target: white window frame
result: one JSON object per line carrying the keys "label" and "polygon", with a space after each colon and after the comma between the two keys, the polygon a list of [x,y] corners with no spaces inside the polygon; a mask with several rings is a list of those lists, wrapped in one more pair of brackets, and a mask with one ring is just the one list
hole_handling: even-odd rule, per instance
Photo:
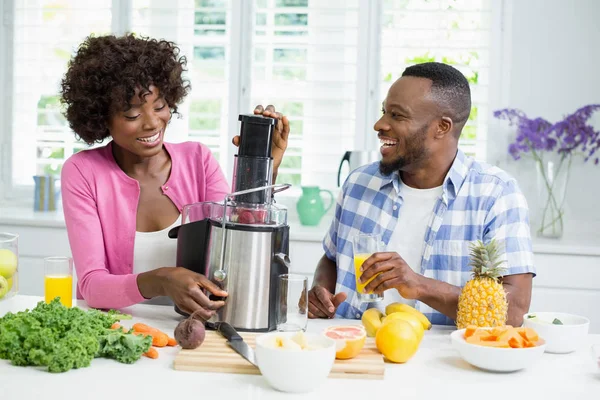
{"label": "white window frame", "polygon": [[[380,115],[379,109],[385,93],[380,93],[380,41],[383,0],[358,0],[359,4],[356,97],[354,149],[376,150],[379,146],[376,135],[368,136]],[[252,15],[253,0],[232,0],[231,23],[231,62],[229,71],[228,126],[222,149],[227,155],[221,164],[223,170],[230,183],[235,149],[231,140],[239,133],[238,114],[251,113],[255,104],[250,104],[251,83],[251,69],[246,67],[251,64],[252,54],[253,21],[243,15]],[[33,204],[32,185],[13,185],[12,174],[12,125],[12,111],[13,41],[15,0],[0,1],[0,13],[3,17],[0,32],[0,89],[4,103],[0,110],[0,203],[27,205]],[[488,126],[492,125],[491,113],[508,98],[507,85],[503,84],[508,78],[505,55],[509,53],[504,33],[509,6],[505,4],[506,0],[492,1],[492,25],[490,49],[492,56],[492,77],[489,93],[490,115]],[[131,29],[132,21],[132,0],[112,0],[112,16],[111,27],[114,34],[123,34]],[[491,144],[487,137],[477,139],[477,150],[483,160],[489,152]],[[279,196],[296,198],[300,193],[300,187],[284,192]]]}
{"label": "white window frame", "polygon": [[[0,106],[0,201],[7,202],[14,202],[26,199],[30,192],[23,188],[13,187],[12,178],[12,162],[13,156],[12,147],[13,103],[12,99],[13,89],[12,81],[13,73],[13,56],[12,58],[14,43],[14,1],[0,1],[0,14],[2,18],[0,29],[0,94],[2,98]],[[31,203],[34,199],[30,199]]]}

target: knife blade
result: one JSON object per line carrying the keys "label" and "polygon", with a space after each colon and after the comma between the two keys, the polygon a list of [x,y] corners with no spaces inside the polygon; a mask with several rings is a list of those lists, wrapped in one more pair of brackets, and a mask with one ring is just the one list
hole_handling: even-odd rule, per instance
{"label": "knife blade", "polygon": [[257,366],[254,350],[250,347],[230,324],[223,322],[217,322],[215,324],[218,332],[228,340],[227,343],[231,347],[239,354],[252,364]]}

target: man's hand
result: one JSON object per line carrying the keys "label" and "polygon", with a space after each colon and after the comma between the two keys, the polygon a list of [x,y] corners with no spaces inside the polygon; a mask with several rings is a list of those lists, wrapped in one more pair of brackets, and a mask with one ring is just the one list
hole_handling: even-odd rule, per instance
{"label": "man's hand", "polygon": [[[287,147],[290,130],[290,124],[288,118],[280,112],[277,112],[273,105],[267,105],[266,108],[261,105],[257,105],[254,110],[254,114],[273,118],[277,120],[273,134],[271,149],[271,155],[273,159],[273,171],[275,177],[280,165]],[[235,146],[239,146],[240,138],[238,134],[233,138],[232,142]]]}
{"label": "man's hand", "polygon": [[362,283],[368,282],[371,278],[375,277],[365,288],[365,293],[369,293],[382,294],[385,290],[393,288],[397,289],[401,296],[406,299],[417,299],[419,295],[419,288],[421,284],[422,276],[414,272],[411,268],[398,253],[392,252],[382,252],[374,254],[364,262],[362,267],[363,271],[361,278]]}
{"label": "man's hand", "polygon": [[346,300],[347,296],[343,291],[334,296],[329,290],[322,286],[316,285],[309,291],[308,298],[309,302],[308,307],[308,318],[332,318],[334,315],[336,310],[341,303]]}

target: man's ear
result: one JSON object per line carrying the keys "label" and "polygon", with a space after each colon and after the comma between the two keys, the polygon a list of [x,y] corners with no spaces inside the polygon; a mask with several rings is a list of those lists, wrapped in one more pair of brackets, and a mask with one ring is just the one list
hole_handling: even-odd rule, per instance
{"label": "man's ear", "polygon": [[437,131],[435,136],[437,139],[441,139],[445,137],[447,135],[449,135],[452,130],[453,126],[453,122],[451,118],[447,117],[442,117],[439,122],[438,124]]}

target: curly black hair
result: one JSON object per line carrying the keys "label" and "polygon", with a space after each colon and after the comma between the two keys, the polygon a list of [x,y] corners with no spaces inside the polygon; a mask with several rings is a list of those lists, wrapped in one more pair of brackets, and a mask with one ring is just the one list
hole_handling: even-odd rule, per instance
{"label": "curly black hair", "polygon": [[180,49],[172,42],[136,36],[131,33],[121,37],[110,35],[96,37],[89,35],[79,47],[76,54],[69,62],[67,71],[61,82],[61,101],[65,107],[64,114],[72,130],[84,141],[90,145],[96,142],[101,142],[109,136],[108,121],[115,112],[128,110],[136,89],[142,89],[140,95],[149,91],[150,84],[157,87],[173,113],[177,113],[177,108],[191,88],[190,83],[182,77],[187,61],[185,56],[180,56]]}

